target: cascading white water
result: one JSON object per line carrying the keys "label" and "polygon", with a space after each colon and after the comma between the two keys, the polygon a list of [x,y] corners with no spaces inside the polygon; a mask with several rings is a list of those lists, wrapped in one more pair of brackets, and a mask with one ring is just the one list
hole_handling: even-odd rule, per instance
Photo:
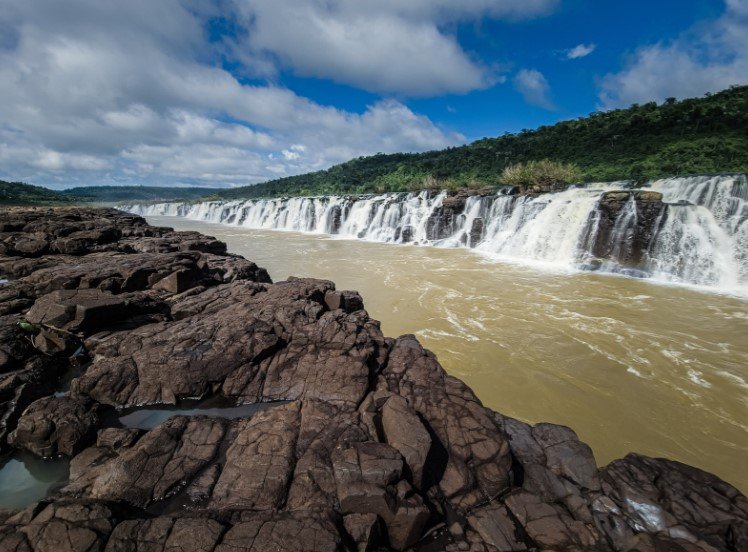
{"label": "cascading white water", "polygon": [[[595,184],[587,187],[573,188],[555,194],[545,194],[535,198],[526,197],[517,199],[511,206],[501,204],[498,210],[501,214],[494,220],[490,220],[486,236],[476,248],[481,251],[516,260],[529,260],[542,262],[562,267],[575,267],[582,252],[581,242],[590,219],[590,215],[594,210],[602,192],[621,188],[621,183]],[[497,198],[497,202],[507,203],[511,198],[506,196]],[[512,214],[505,215],[509,209]]]}
{"label": "cascading white water", "polygon": [[694,177],[659,180],[652,183],[652,189],[662,193],[664,201],[670,203],[665,221],[651,248],[651,268],[657,277],[665,280],[685,282],[731,290],[745,290],[748,285],[748,179],[745,174],[726,177]]}
{"label": "cascading white water", "polygon": [[[520,262],[531,261],[562,268],[583,268],[600,221],[599,202],[605,192],[632,188],[630,182],[597,183],[533,197],[499,194],[489,197],[469,196],[460,212],[447,215],[446,193],[433,194],[428,192],[352,197],[346,196],[304,197],[188,204],[131,205],[125,209],[137,214],[175,216],[254,229],[279,230],[323,234],[388,243],[413,243],[447,247],[470,247],[490,256]],[[654,226],[655,234],[636,273],[664,281],[708,286],[720,290],[748,296],[748,180],[744,174],[727,176],[674,178],[651,182],[644,187],[662,193],[667,207]],[[638,217],[636,204],[632,195],[618,215],[610,233],[610,258],[597,267],[605,271],[617,271],[615,259],[630,247]]]}

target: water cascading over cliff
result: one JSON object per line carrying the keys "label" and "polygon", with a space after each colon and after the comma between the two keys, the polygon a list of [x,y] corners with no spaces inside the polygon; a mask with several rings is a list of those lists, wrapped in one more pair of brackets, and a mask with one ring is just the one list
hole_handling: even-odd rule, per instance
{"label": "water cascading over cliff", "polygon": [[431,192],[361,196],[340,196],[158,204],[128,206],[127,210],[140,215],[165,215],[250,228],[324,234],[388,243],[410,243],[449,247],[466,247],[503,260],[539,263],[550,267],[607,271],[677,283],[693,284],[748,296],[748,180],[745,175],[674,178],[654,181],[637,190],[630,182],[596,183],[538,196],[505,194],[463,197]]}

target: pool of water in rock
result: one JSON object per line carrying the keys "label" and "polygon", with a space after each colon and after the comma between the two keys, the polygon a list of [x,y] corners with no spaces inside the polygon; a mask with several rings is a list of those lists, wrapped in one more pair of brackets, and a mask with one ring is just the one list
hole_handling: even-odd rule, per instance
{"label": "pool of water in rock", "polygon": [[65,484],[68,478],[69,470],[69,461],[65,459],[54,459],[42,460],[28,453],[16,453],[11,456],[0,459],[0,508],[16,509],[23,508],[43,498]]}
{"label": "pool of water in rock", "polygon": [[280,403],[280,402],[255,403],[240,405],[236,405],[225,399],[216,397],[200,401],[182,401],[177,407],[167,406],[156,406],[131,409],[116,413],[117,421],[111,425],[147,430],[151,429],[177,415],[188,416],[203,416],[233,419],[249,417]]}
{"label": "pool of water in rock", "polygon": [[[70,460],[63,458],[41,459],[27,452],[17,452],[9,456],[0,459],[0,508],[19,509],[34,503],[62,488],[68,480]],[[109,410],[102,412],[102,427],[125,427],[149,430],[177,415],[188,416],[203,416],[233,419],[248,417],[286,401],[280,401],[239,405],[223,397],[213,397],[203,400],[185,400],[174,406],[154,406],[134,408],[121,411]],[[67,393],[62,391],[55,394],[61,395]]]}
{"label": "pool of water in rock", "polygon": [[549,421],[570,426],[592,447],[601,466],[632,451],[675,459],[712,472],[748,492],[748,303],[746,298],[616,276],[555,270],[492,261],[470,251],[382,244],[276,231],[257,231],[168,217],[148,217],[150,223],[206,233],[228,242],[229,249],[267,268],[275,281],[294,275],[331,279],[339,288],[360,290],[370,315],[381,322],[385,336],[415,333],[424,345],[435,352],[447,371],[468,383],[487,407],[529,422]]}

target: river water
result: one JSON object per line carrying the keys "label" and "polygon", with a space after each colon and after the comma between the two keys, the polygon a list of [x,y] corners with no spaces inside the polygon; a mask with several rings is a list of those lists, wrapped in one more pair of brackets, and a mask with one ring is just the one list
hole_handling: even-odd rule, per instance
{"label": "river water", "polygon": [[292,275],[332,279],[339,289],[360,290],[370,316],[381,321],[385,335],[416,334],[425,346],[435,352],[447,371],[468,383],[487,407],[531,423],[547,421],[571,426],[592,447],[600,466],[631,451],[678,460],[715,473],[746,492],[748,487],[748,301],[742,297],[600,273],[559,271],[492,260],[469,250],[381,244],[318,235],[247,229],[169,217],[147,217],[151,224],[204,232],[228,243],[229,249],[267,268],[275,282]]}

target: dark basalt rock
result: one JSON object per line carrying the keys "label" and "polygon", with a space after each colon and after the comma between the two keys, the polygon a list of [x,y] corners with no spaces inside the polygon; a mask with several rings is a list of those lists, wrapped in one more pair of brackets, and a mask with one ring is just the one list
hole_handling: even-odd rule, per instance
{"label": "dark basalt rock", "polygon": [[330,310],[343,309],[346,313],[351,313],[364,308],[363,300],[358,292],[352,291],[345,291],[341,292],[337,291],[328,291],[325,295],[325,304]]}
{"label": "dark basalt rock", "polygon": [[226,431],[226,424],[224,420],[202,417],[184,417],[178,416],[171,419],[134,440],[129,435],[113,440],[101,435],[97,441],[97,446],[87,449],[73,458],[70,467],[70,483],[62,492],[73,496],[84,495],[94,499],[122,502],[141,508],[145,508],[184,488],[215,456]]}
{"label": "dark basalt rock", "polygon": [[474,219],[471,228],[469,235],[469,246],[474,247],[481,241],[484,235],[485,228],[483,219],[479,217]]}
{"label": "dark basalt rock", "polygon": [[[595,234],[588,237],[588,245],[587,249],[593,258],[610,260],[625,268],[634,269],[641,266],[652,241],[664,220],[667,206],[662,202],[662,193],[650,191],[637,190],[633,191],[613,191],[604,193],[599,201],[595,215],[598,219],[595,225],[589,226],[596,229]],[[625,235],[617,235],[617,222],[628,214],[626,210],[633,200],[635,223],[628,225]]]}
{"label": "dark basalt rock", "polygon": [[49,356],[34,348],[30,334],[24,331],[19,324],[24,320],[20,315],[0,316],[0,454],[8,449],[7,436],[15,427],[24,410],[34,401],[54,392],[58,379],[64,368],[65,360]]}
{"label": "dark basalt rock", "polygon": [[73,456],[92,440],[99,423],[96,405],[85,400],[81,401],[66,397],[49,396],[38,400],[31,404],[23,413],[17,424],[16,428],[8,437],[9,445],[26,450],[38,456],[46,458],[58,456]]}
{"label": "dark basalt rock", "polygon": [[[296,278],[273,284],[263,269],[226,251],[225,244],[197,233],[148,226],[143,219],[110,209],[16,209],[0,211],[0,273],[13,280],[0,287],[0,451],[10,443],[42,455],[72,454],[69,483],[51,497],[18,513],[0,514],[0,550],[102,550],[338,551],[397,550],[642,550],[735,551],[748,548],[748,503],[739,491],[714,476],[675,462],[630,455],[599,470],[590,449],[568,428],[547,423],[533,426],[485,409],[466,384],[446,374],[433,354],[423,349],[414,336],[386,339],[356,292],[335,290],[333,282]],[[103,427],[94,407],[98,403],[120,408],[163,403],[219,394],[241,402],[288,400],[246,418],[231,420],[202,416],[176,416],[148,431],[118,427]],[[73,346],[84,346],[75,361],[89,360],[65,397],[52,397]],[[654,220],[660,199],[641,195],[635,199],[646,220]],[[604,198],[613,219],[634,191]],[[459,194],[445,198],[443,211],[460,214],[467,199]],[[473,244],[483,232],[477,219],[469,238]]]}

